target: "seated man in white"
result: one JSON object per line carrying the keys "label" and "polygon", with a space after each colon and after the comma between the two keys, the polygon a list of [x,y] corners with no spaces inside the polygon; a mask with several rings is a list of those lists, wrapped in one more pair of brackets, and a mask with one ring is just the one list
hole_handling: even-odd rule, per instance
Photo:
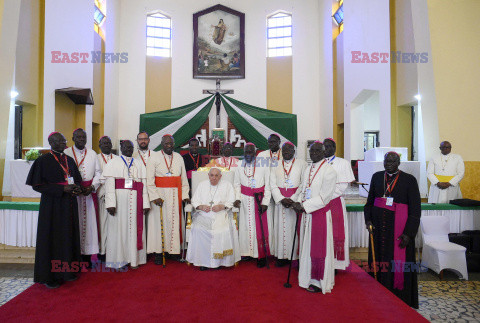
{"label": "seated man in white", "polygon": [[205,270],[208,268],[216,268],[222,266],[228,267],[233,265],[241,259],[240,254],[237,229],[231,213],[227,211],[233,207],[235,199],[234,190],[232,184],[221,179],[222,175],[220,169],[216,168],[211,168],[209,172],[209,179],[199,184],[194,193],[191,202],[196,211],[193,215],[191,231],[186,260],[196,266],[200,266],[200,270]]}

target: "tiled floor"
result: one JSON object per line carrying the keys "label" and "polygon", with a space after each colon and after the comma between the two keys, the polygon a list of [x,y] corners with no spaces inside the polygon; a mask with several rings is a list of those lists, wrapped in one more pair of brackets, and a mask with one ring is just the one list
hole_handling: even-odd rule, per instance
{"label": "tiled floor", "polygon": [[[480,322],[480,273],[469,273],[469,281],[462,281],[452,272],[446,271],[442,280],[435,274],[430,271],[419,274],[419,299],[420,307],[418,312],[430,321],[435,322]],[[4,304],[33,284],[33,265],[29,264],[0,264],[0,306]]]}

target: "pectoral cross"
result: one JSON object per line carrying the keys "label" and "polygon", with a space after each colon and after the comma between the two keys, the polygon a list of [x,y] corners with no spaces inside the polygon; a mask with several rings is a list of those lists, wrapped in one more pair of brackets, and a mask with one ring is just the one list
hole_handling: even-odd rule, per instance
{"label": "pectoral cross", "polygon": [[221,127],[220,122],[220,113],[221,99],[220,95],[223,94],[234,94],[234,90],[230,90],[220,89],[221,84],[220,86],[221,79],[217,77],[216,82],[216,89],[214,90],[203,90],[203,94],[213,94],[215,95],[216,115],[216,128],[220,128]]}

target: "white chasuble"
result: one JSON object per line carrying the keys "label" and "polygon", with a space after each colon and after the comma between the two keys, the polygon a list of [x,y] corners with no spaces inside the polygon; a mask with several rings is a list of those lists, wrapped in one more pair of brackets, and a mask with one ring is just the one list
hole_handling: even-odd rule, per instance
{"label": "white chasuble", "polygon": [[323,279],[319,280],[312,278],[312,267],[311,250],[320,246],[312,246],[311,242],[312,238],[312,213],[326,207],[330,201],[334,193],[337,180],[337,176],[335,170],[327,163],[323,160],[309,166],[305,170],[301,193],[298,197],[298,201],[302,203],[306,214],[303,214],[300,227],[299,242],[299,264],[300,268],[299,273],[299,287],[308,288],[311,284],[321,288],[324,294],[331,291],[334,285],[334,268],[332,220],[330,211],[326,211],[326,236],[320,238],[326,241],[326,255],[324,264]]}
{"label": "white chasuble", "polygon": [[[165,248],[164,251],[171,254],[179,254],[181,249],[182,240],[185,236],[184,215],[181,200],[185,199],[189,197],[189,186],[186,174],[184,162],[181,155],[174,152],[170,156],[162,151],[152,153],[147,163],[147,182],[149,198],[151,202],[160,198],[164,201],[161,208],[163,213],[163,227]],[[148,216],[147,249],[147,253],[162,253],[162,238],[161,234],[162,230],[160,215],[160,207],[151,203],[151,210]]]}
{"label": "white chasuble", "polygon": [[[427,172],[427,177],[431,183],[428,200],[428,203],[449,203],[450,200],[461,199],[462,195],[460,188],[460,181],[464,178],[465,168],[462,156],[451,153],[446,156],[442,154],[435,157],[428,163]],[[448,182],[452,185],[444,190],[435,185],[439,182]]]}
{"label": "white chasuble", "polygon": [[87,196],[78,196],[77,199],[79,214],[80,242],[82,255],[90,255],[99,253],[99,228],[98,228],[96,208],[98,202],[96,192],[100,184],[101,170],[100,165],[97,158],[97,154],[92,150],[87,148],[80,150],[74,146],[66,149],[64,153],[74,159],[82,177],[82,185],[94,185],[94,193]]}
{"label": "white chasuble", "polygon": [[[295,158],[289,161],[284,160],[278,163],[277,167],[273,168],[270,176],[271,190],[273,199],[275,203],[274,214],[274,225],[275,245],[273,249],[273,254],[279,259],[290,259],[295,232],[296,221],[297,217],[295,211],[291,208],[285,208],[280,202],[285,198],[289,198],[296,202],[303,182],[303,173],[307,165],[306,161]],[[295,248],[293,259],[298,259],[297,246]],[[294,245],[298,246],[298,236]]]}
{"label": "white chasuble", "polygon": [[[103,175],[105,179],[105,208],[116,207],[115,215],[108,215],[108,229],[106,245],[106,266],[112,268],[119,268],[129,263],[133,267],[146,263],[146,247],[145,218],[141,214],[139,209],[148,209],[150,206],[146,186],[146,176],[143,168],[141,162],[130,157],[122,156],[124,160],[121,158],[116,158],[108,163],[104,170]],[[135,189],[134,184],[141,187],[141,194]],[[132,188],[128,187],[128,179],[132,180]],[[143,228],[140,236],[139,232],[139,225]],[[141,216],[141,222],[138,221]],[[134,183],[142,183],[139,185]],[[141,196],[141,202],[139,196]]]}
{"label": "white chasuble", "polygon": [[199,184],[192,198],[192,205],[195,209],[201,205],[223,205],[228,209],[217,212],[205,212],[197,210],[193,213],[192,225],[186,260],[190,263],[199,266],[214,268],[221,266],[232,266],[241,259],[239,247],[238,234],[233,216],[229,209],[231,209],[235,200],[235,195],[233,187],[230,183],[222,180],[217,185],[211,186],[209,179]]}
{"label": "white chasuble", "polygon": [[335,210],[338,210],[339,216],[343,218],[344,241],[343,246],[343,259],[338,259],[335,256],[335,269],[345,270],[350,265],[349,252],[349,238],[348,217],[346,209],[346,204],[343,195],[351,182],[356,181],[349,161],[334,155],[326,159],[329,164],[334,168],[337,174],[337,181],[335,191],[331,200],[336,200],[331,203],[338,203],[338,208],[332,208],[332,217],[336,217]]}
{"label": "white chasuble", "polygon": [[[259,189],[264,187],[264,195],[261,204],[268,205],[271,199],[270,180],[270,167],[264,166],[259,162],[252,161],[249,165],[243,162],[235,170],[235,177],[234,184],[236,199],[241,201],[239,216],[239,239],[241,256],[248,256],[256,258],[259,256],[257,239],[256,216],[255,210],[256,206],[254,196],[250,196],[242,193],[242,186],[248,189]],[[270,233],[270,225],[268,225],[268,230]],[[266,244],[270,243],[267,239]],[[264,215],[261,219],[265,219]]]}

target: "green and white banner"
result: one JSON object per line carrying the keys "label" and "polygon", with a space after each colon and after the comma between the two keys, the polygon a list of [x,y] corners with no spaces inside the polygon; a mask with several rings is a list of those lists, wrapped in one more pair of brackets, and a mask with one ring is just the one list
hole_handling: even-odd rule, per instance
{"label": "green and white banner", "polygon": [[[297,145],[297,122],[296,115],[269,110],[253,106],[233,99],[225,95],[221,95],[221,102],[227,113],[229,118],[246,141],[252,142],[260,149],[264,150],[268,149],[267,140],[272,133],[276,133],[280,135],[282,142],[290,141]],[[208,117],[211,109],[216,98],[213,95],[209,97],[181,107],[163,111],[145,114],[140,115],[140,131],[148,131],[151,140],[150,147],[155,150],[160,150],[161,138],[166,134],[170,134],[174,136],[175,140],[175,148],[180,147],[196,134]],[[209,129],[209,136],[212,129]]]}

